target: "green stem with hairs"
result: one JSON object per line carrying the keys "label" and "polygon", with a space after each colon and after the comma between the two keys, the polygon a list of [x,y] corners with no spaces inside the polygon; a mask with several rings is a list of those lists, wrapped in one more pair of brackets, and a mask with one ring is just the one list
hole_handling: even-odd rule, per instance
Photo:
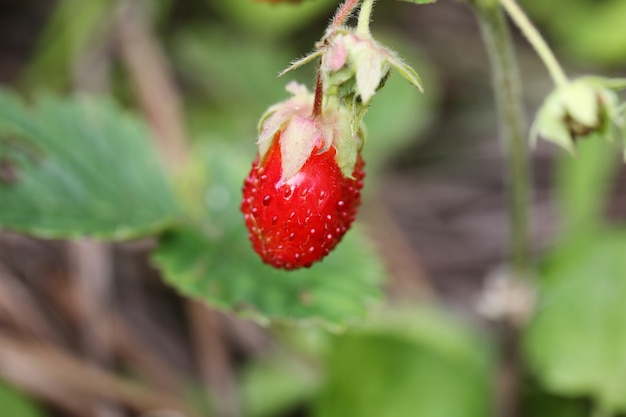
{"label": "green stem with hairs", "polygon": [[371,15],[373,7],[375,0],[363,0],[359,13],[357,25],[357,32],[363,34],[369,35],[370,33],[369,27]]}
{"label": "green stem with hairs", "polygon": [[535,50],[548,70],[554,82],[558,86],[564,85],[569,81],[563,69],[547,44],[539,32],[516,2],[515,0],[500,0],[500,2],[513,21],[525,36],[531,45]]}
{"label": "green stem with hairs", "polygon": [[[322,105],[323,107],[323,83],[321,73],[321,69],[318,67],[316,78],[316,82],[314,96],[313,113],[311,114],[315,117],[321,116],[323,110]],[[320,66],[321,68],[321,61]]]}
{"label": "green stem with hairs", "polygon": [[502,9],[497,1],[489,0],[470,0],[478,18],[483,39],[489,55],[496,103],[498,111],[500,133],[507,151],[508,183],[509,193],[510,245],[511,263],[516,275],[520,277],[528,276],[531,268],[528,225],[528,210],[531,188],[528,149],[525,131],[525,116],[522,108],[521,85],[511,35]]}
{"label": "green stem with hairs", "polygon": [[361,0],[346,0],[338,9],[331,23],[330,27],[337,27],[343,25],[348,18],[351,14],[353,10],[358,4]]}
{"label": "green stem with hairs", "polygon": [[[510,234],[509,241],[510,260],[515,279],[521,280],[532,277],[528,225],[528,210],[530,199],[531,187],[528,148],[525,130],[525,117],[522,107],[521,84],[510,31],[502,9],[497,0],[466,0],[474,9],[478,19],[483,39],[489,56],[495,100],[498,112],[500,135],[506,148],[508,185]],[[502,350],[500,373],[506,377],[498,383],[494,414],[499,417],[516,417],[520,414],[521,381],[520,336],[517,327],[511,322],[506,322],[501,332]]]}

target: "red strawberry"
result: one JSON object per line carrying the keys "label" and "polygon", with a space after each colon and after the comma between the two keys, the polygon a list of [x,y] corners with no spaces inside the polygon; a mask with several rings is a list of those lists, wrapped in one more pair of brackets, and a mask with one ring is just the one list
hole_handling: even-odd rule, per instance
{"label": "red strawberry", "polygon": [[364,163],[359,153],[351,178],[344,176],[337,162],[335,145],[324,150],[321,143],[316,145],[306,161],[295,175],[283,182],[283,163],[280,143],[284,130],[280,129],[275,133],[271,144],[259,163],[259,158],[255,161],[243,187],[243,201],[241,207],[253,246],[264,262],[278,268],[292,269],[306,267],[326,256],[341,240],[353,222],[361,201],[360,192],[362,188],[364,175],[363,169]]}

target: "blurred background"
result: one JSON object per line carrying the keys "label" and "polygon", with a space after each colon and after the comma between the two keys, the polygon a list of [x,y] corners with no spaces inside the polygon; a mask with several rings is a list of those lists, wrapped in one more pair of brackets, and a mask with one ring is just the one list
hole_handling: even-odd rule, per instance
{"label": "blurred background", "polygon": [[[214,416],[386,416],[481,417],[492,413],[501,381],[490,323],[478,313],[484,284],[506,265],[508,232],[503,150],[498,138],[487,56],[472,11],[461,2],[445,1],[423,6],[392,0],[378,0],[371,29],[378,40],[396,50],[423,78],[425,91],[422,95],[395,73],[375,99],[367,116],[368,142],[364,152],[368,166],[365,202],[358,221],[381,259],[386,303],[411,310],[386,312],[357,331],[337,334],[309,326],[260,326],[254,322],[204,307],[164,284],[150,255],[156,243],[148,238],[110,245],[37,239],[5,230],[0,236],[0,416],[136,416],[169,417]],[[29,99],[40,94],[66,96],[78,93],[112,97],[132,114],[142,115],[157,138],[156,144],[168,162],[175,165],[182,141],[193,146],[220,146],[244,168],[254,158],[257,120],[268,106],[287,97],[284,86],[292,79],[313,87],[315,63],[278,78],[277,74],[293,60],[311,51],[337,6],[337,0],[306,0],[299,4],[264,4],[250,0],[1,0],[0,5],[0,83]],[[626,5],[623,0],[524,0],[519,2],[536,22],[569,73],[625,76],[626,33],[623,29]],[[562,152],[542,143],[531,155],[534,186],[531,229],[533,251],[537,259],[554,244],[559,232],[560,209],[553,198],[560,178],[554,173]],[[529,122],[552,86],[545,69],[517,31],[513,29],[524,89],[524,100]],[[586,398],[567,399],[544,392],[531,381],[522,393],[524,416],[588,415]],[[626,184],[623,169],[615,176],[605,216],[618,221],[626,203],[618,197]],[[213,172],[218,182],[226,173]]]}

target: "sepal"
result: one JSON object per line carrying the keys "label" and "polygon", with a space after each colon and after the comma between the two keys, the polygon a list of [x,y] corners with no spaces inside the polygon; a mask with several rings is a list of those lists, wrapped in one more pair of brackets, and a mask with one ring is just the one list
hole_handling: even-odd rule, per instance
{"label": "sepal", "polygon": [[616,135],[624,136],[624,114],[620,111],[619,98],[614,90],[626,87],[624,80],[595,77],[583,77],[556,88],[546,99],[541,107],[531,128],[530,140],[533,147],[540,137],[565,149],[575,155],[577,141],[594,135],[598,135],[611,142]]}
{"label": "sepal", "polygon": [[282,175],[280,182],[286,182],[297,175],[313,152],[326,152],[333,146],[336,151],[336,161],[344,176],[351,177],[362,145],[363,130],[357,125],[355,129],[350,111],[335,98],[327,96],[322,113],[317,116],[313,116],[313,106],[314,96],[302,85],[293,82],[288,85],[287,89],[294,97],[271,106],[262,117],[259,123],[259,137],[257,142],[259,149],[259,157],[262,161],[274,141],[278,140],[281,152]]}

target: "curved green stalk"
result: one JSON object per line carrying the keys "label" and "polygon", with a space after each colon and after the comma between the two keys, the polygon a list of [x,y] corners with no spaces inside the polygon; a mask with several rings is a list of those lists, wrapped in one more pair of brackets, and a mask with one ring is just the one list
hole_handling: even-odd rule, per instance
{"label": "curved green stalk", "polygon": [[[480,26],[483,39],[489,56],[496,104],[498,111],[500,134],[507,152],[510,237],[510,260],[515,279],[526,279],[532,277],[528,227],[528,211],[531,189],[528,150],[525,132],[525,118],[522,108],[521,85],[510,32],[502,9],[496,0],[468,0],[475,10]],[[498,389],[495,416],[515,417],[519,415],[521,372],[518,329],[510,322],[502,329],[502,369],[507,371],[509,384],[506,389]]]}
{"label": "curved green stalk", "polygon": [[568,79],[563,69],[547,44],[539,32],[516,2],[515,0],[500,0],[500,2],[514,22],[525,36],[531,45],[535,50],[548,70],[553,80],[558,87],[567,83]]}
{"label": "curved green stalk", "polygon": [[369,25],[374,2],[376,0],[364,0],[361,6],[359,13],[357,25],[357,32],[363,34],[370,35]]}
{"label": "curved green stalk", "polygon": [[522,109],[521,85],[510,32],[503,12],[498,3],[478,0],[470,3],[476,12],[485,44],[489,55],[493,80],[493,86],[499,118],[500,134],[504,142],[508,157],[507,165],[508,171],[510,235],[510,254],[512,266],[518,276],[527,276],[531,268],[528,229],[528,210],[531,188],[528,149],[525,131],[525,116]]}

